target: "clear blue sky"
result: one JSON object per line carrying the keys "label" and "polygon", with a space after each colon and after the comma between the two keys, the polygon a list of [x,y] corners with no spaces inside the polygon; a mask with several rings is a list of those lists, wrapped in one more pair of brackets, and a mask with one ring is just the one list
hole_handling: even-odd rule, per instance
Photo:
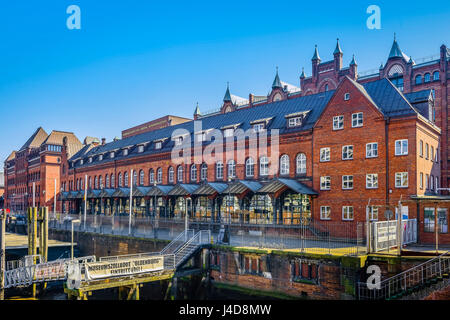
{"label": "clear blue sky", "polygon": [[[232,93],[245,97],[250,93],[261,95],[268,93],[278,65],[281,79],[298,86],[302,66],[310,76],[314,45],[317,44],[322,61],[330,60],[338,36],[344,53],[344,64],[347,65],[355,53],[359,71],[376,68],[386,61],[395,31],[401,50],[415,58],[438,54],[440,44],[450,45],[450,4],[448,0],[432,1],[311,1],[247,1],[243,0],[211,1],[69,0],[3,1],[0,7],[0,109],[2,119],[0,133],[0,158],[3,162],[12,150],[20,148],[37,127],[42,126],[49,134],[52,129],[74,132],[82,141],[87,135],[110,139],[120,135],[122,130],[167,114],[192,117],[197,100],[202,111],[219,108],[229,80]],[[68,30],[66,26],[66,7],[76,3],[81,9],[81,30]],[[370,30],[366,27],[367,7],[376,3],[381,9],[381,30]]]}

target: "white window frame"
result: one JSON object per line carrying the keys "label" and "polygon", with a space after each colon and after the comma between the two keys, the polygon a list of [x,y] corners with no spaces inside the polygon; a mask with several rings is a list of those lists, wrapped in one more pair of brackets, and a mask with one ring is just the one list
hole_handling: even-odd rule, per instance
{"label": "white window frame", "polygon": [[[408,188],[409,181],[408,180],[408,172],[396,172],[395,175],[395,188]],[[398,182],[398,177],[400,177],[401,181],[401,183],[406,175],[406,186],[400,185],[396,182]]]}
{"label": "white window frame", "polygon": [[[378,143],[376,142],[366,143],[366,158],[377,158],[378,156]],[[374,150],[376,150],[376,155],[374,155]],[[371,153],[371,155],[368,154]],[[375,148],[373,147],[376,146]]]}
{"label": "white window frame", "polygon": [[254,123],[252,127],[255,133],[261,132],[265,130],[265,123],[256,123],[255,125]]}
{"label": "white window frame", "polygon": [[320,209],[320,219],[323,220],[331,220],[331,207],[329,206],[321,206]]}
{"label": "white window frame", "polygon": [[124,149],[123,152],[123,156],[127,156],[128,154],[128,149]]}
{"label": "white window frame", "polygon": [[110,158],[114,158],[115,157],[115,153],[113,152],[110,153]]}
{"label": "white window frame", "polygon": [[254,162],[253,158],[249,157],[246,161],[245,166],[246,177],[253,177],[254,175]]}
{"label": "white window frame", "polygon": [[374,173],[375,174],[366,174],[366,189],[377,189],[378,187],[378,174]]}
{"label": "white window frame", "polygon": [[333,130],[340,130],[344,129],[344,117],[343,115],[333,116]]}
{"label": "white window frame", "polygon": [[320,148],[320,162],[326,162],[330,161],[330,147]]}
{"label": "white window frame", "polygon": [[[399,156],[408,155],[408,139],[398,139],[400,140],[395,140],[395,156]],[[404,149],[405,147],[404,142],[406,142],[406,152]]]}
{"label": "white window frame", "polygon": [[173,183],[174,181],[174,168],[172,167],[170,167],[168,171],[168,181],[169,183]]}
{"label": "white window frame", "polygon": [[[354,207],[352,206],[343,206],[342,209],[342,220],[345,221],[350,221],[354,220]],[[349,216],[351,212],[352,217],[350,219]]]}
{"label": "white window frame", "polygon": [[223,170],[224,172],[224,166],[222,161],[220,161],[216,163],[216,178],[219,179],[223,179],[224,177],[223,172],[224,174]]}
{"label": "white window frame", "polygon": [[234,160],[229,160],[227,164],[228,173],[228,177],[235,178],[236,176],[236,164]]}
{"label": "white window frame", "polygon": [[301,117],[293,117],[288,119],[288,127],[295,127],[300,126],[302,122]]}
{"label": "white window frame", "polygon": [[345,93],[344,96],[344,101],[346,101],[350,100],[350,93]]}
{"label": "white window frame", "polygon": [[162,183],[162,168],[158,168],[157,171],[157,183]]}
{"label": "white window frame", "polygon": [[[342,189],[345,190],[352,190],[354,187],[354,176],[352,175],[343,175],[342,178]],[[351,182],[351,187],[348,187],[350,186],[345,187],[345,184],[349,185]]]}
{"label": "white window frame", "polygon": [[177,136],[179,137],[175,137],[174,142],[175,142],[175,146],[181,146],[183,142],[183,137],[181,136]]}
{"label": "white window frame", "polygon": [[[263,157],[260,157],[259,165],[260,163],[259,169],[260,167],[259,174],[261,176],[268,176],[269,174],[269,158],[266,156],[262,156]],[[262,159],[266,160],[263,163]]]}
{"label": "white window frame", "polygon": [[[379,214],[379,210],[378,206],[368,206],[366,207],[368,211],[369,219],[371,221],[378,221]],[[376,211],[376,218],[374,218],[374,215]]]}
{"label": "white window frame", "polygon": [[296,157],[296,173],[297,175],[301,175],[306,174],[307,170],[307,161],[306,154],[304,153],[299,153]]}
{"label": "white window frame", "polygon": [[320,190],[331,190],[331,177],[329,176],[321,176],[320,179]]}
{"label": "white window frame", "polygon": [[155,141],[155,149],[157,150],[162,148],[162,142],[161,141],[157,141],[156,143]]}
{"label": "white window frame", "polygon": [[[353,160],[354,153],[354,149],[353,145],[346,145],[342,147],[342,160]],[[351,157],[344,158],[344,152],[345,154],[346,152],[348,156],[348,151],[350,148],[351,150]],[[345,152],[344,151],[344,150],[348,150]]]}
{"label": "white window frame", "polygon": [[138,153],[143,153],[144,151],[144,146],[143,145],[139,145],[138,148]]}
{"label": "white window frame", "polygon": [[[352,116],[352,128],[361,127],[363,126],[363,112],[359,112],[357,113],[353,113]],[[356,125],[355,123],[356,120]]]}
{"label": "white window frame", "polygon": [[192,164],[190,170],[190,180],[193,181],[197,181],[197,166],[194,164]]}
{"label": "white window frame", "polygon": [[223,134],[224,138],[231,137],[234,135],[234,129],[232,128],[226,128],[228,129],[224,129]]}
{"label": "white window frame", "polygon": [[280,175],[289,175],[290,171],[290,159],[288,155],[285,154],[280,157]]}

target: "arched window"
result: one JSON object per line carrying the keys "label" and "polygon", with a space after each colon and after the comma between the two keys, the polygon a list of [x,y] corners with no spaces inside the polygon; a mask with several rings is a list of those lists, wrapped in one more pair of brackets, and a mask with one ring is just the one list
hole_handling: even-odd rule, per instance
{"label": "arched window", "polygon": [[305,174],[306,172],[306,155],[303,153],[301,153],[297,155],[296,160],[296,173],[299,174]]}
{"label": "arched window", "polygon": [[173,167],[169,167],[168,174],[168,179],[169,183],[173,183],[174,181],[174,171]]}
{"label": "arched window", "polygon": [[123,181],[122,180],[122,173],[119,173],[118,178],[118,186],[120,187],[124,186],[122,184]]}
{"label": "arched window", "polygon": [[246,160],[246,177],[253,177],[254,175],[254,161],[251,157]]}
{"label": "arched window", "polygon": [[159,168],[157,170],[157,183],[162,183],[162,170],[163,169]]}
{"label": "arched window", "polygon": [[89,189],[92,189],[92,184],[91,177],[89,177],[88,182]]}
{"label": "arched window", "polygon": [[197,179],[197,168],[195,164],[194,163],[191,167],[190,173],[191,181],[196,181]]}
{"label": "arched window", "polygon": [[428,73],[427,72],[424,76],[424,81],[425,83],[430,82],[430,74]]}
{"label": "arched window", "polygon": [[132,182],[133,186],[139,185],[138,182],[138,174],[136,170],[133,170],[133,180]]}
{"label": "arched window", "polygon": [[81,180],[77,179],[77,190],[80,190],[80,181]]}
{"label": "arched window", "polygon": [[417,75],[415,79],[415,84],[417,85],[422,83],[422,77],[421,75]]}
{"label": "arched window", "polygon": [[206,181],[207,179],[207,168],[208,168],[206,163],[203,163],[201,167],[201,179],[202,181]]}
{"label": "arched window", "polygon": [[128,172],[125,172],[124,175],[124,186],[127,187],[128,187],[129,183],[129,177]]}
{"label": "arched window", "polygon": [[228,163],[228,177],[233,178],[236,176],[236,168],[235,161],[233,160],[229,160]]}
{"label": "arched window", "polygon": [[280,175],[288,175],[289,173],[289,167],[290,169],[289,162],[289,156],[287,155],[282,155],[280,159]]}
{"label": "arched window", "polygon": [[140,170],[139,175],[139,185],[143,186],[144,184],[144,175],[145,175],[143,170]]}
{"label": "arched window", "polygon": [[103,185],[103,180],[102,176],[99,176],[99,187],[101,190],[104,186]]}
{"label": "arched window", "polygon": [[403,67],[401,65],[397,64],[396,64],[392,66],[388,73],[388,77],[391,82],[401,91],[403,91],[404,87],[403,71]]}
{"label": "arched window", "polygon": [[216,163],[216,178],[219,179],[223,179],[223,163],[220,161]]}
{"label": "arched window", "polygon": [[152,169],[150,169],[149,174],[149,184],[152,185],[154,184],[154,170]]}
{"label": "arched window", "polygon": [[106,174],[105,179],[105,188],[110,188],[109,181],[109,176],[110,175]]}
{"label": "arched window", "polygon": [[110,186],[111,188],[115,188],[115,175],[113,174],[111,174],[111,185]]}
{"label": "arched window", "polygon": [[94,178],[94,189],[98,189],[98,180],[96,175]]}
{"label": "arched window", "polygon": [[267,156],[262,156],[260,159],[260,176],[267,176],[269,172],[269,160]]}
{"label": "arched window", "polygon": [[327,84],[325,84],[324,90],[325,92],[329,91],[329,85]]}
{"label": "arched window", "polygon": [[433,81],[435,81],[439,80],[439,71],[435,71],[433,74]]}
{"label": "arched window", "polygon": [[181,165],[179,165],[177,169],[177,181],[179,182],[183,182],[183,166]]}

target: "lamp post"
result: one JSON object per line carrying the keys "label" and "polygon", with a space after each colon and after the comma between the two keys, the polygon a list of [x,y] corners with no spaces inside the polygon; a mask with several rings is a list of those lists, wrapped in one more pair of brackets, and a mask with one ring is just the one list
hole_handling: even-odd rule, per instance
{"label": "lamp post", "polygon": [[71,220],[71,260],[73,260],[74,256],[73,248],[74,244],[73,240],[74,226],[73,228],[74,223],[80,223],[82,222],[78,219],[74,220]]}
{"label": "lamp post", "polygon": [[129,234],[131,234],[131,225],[132,207],[132,201],[133,183],[133,169],[131,169],[130,172],[130,192],[129,209]]}
{"label": "lamp post", "polygon": [[[154,213],[154,218],[156,218],[156,199],[157,201],[156,197],[156,193],[155,191],[154,200],[154,210],[153,215]],[[157,183],[156,184],[156,180],[154,180],[153,186],[156,187]]]}

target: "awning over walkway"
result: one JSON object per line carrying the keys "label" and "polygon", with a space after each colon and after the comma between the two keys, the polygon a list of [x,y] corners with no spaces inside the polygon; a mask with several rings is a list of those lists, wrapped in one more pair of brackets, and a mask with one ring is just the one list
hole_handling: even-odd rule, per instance
{"label": "awning over walkway", "polygon": [[99,195],[100,197],[107,198],[112,197],[112,196],[115,191],[115,189],[112,189],[108,188],[106,189],[102,189],[102,190]]}
{"label": "awning over walkway", "polygon": [[170,196],[185,196],[192,195],[199,187],[199,185],[197,184],[178,184],[167,194]]}
{"label": "awning over walkway", "polygon": [[87,191],[87,198],[99,198],[100,196],[101,190],[96,189],[92,189]]}
{"label": "awning over walkway", "polygon": [[291,179],[282,178],[278,178],[269,182],[256,192],[262,194],[271,194],[279,192],[282,189],[287,187],[289,189],[299,194],[318,195],[318,193],[301,183],[295,180]]}
{"label": "awning over walkway", "polygon": [[133,197],[142,197],[146,196],[149,191],[150,191],[151,187],[133,186]]}
{"label": "awning over walkway", "polygon": [[66,200],[69,195],[69,192],[61,192],[59,196],[59,200],[61,201],[62,200]]}
{"label": "awning over walkway", "polygon": [[113,194],[112,196],[115,197],[119,197],[117,198],[124,197],[129,197],[130,193],[130,189],[128,188],[117,188]]}
{"label": "awning over walkway", "polygon": [[146,196],[165,196],[175,187],[172,185],[158,185],[151,187],[147,193],[146,192]]}
{"label": "awning over walkway", "polygon": [[261,189],[263,185],[256,181],[238,180],[236,181],[231,183],[223,192],[223,194],[229,194],[236,195],[244,193],[249,191],[255,193],[260,189]]}
{"label": "awning over walkway", "polygon": [[207,196],[216,194],[221,194],[228,186],[228,184],[224,183],[207,182],[199,186],[192,194],[192,195],[203,196]]}

